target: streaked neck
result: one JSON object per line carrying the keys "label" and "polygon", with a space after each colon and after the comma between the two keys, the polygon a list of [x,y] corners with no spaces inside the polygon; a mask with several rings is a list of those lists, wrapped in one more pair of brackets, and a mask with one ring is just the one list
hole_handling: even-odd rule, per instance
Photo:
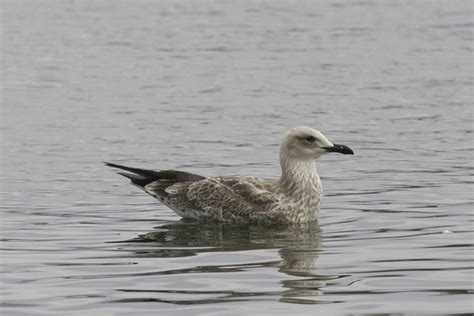
{"label": "streaked neck", "polygon": [[280,184],[283,190],[289,195],[298,194],[303,191],[319,190],[320,182],[319,177],[317,173],[315,160],[304,159],[306,160],[296,159],[292,159],[289,157],[281,156],[280,160],[282,171],[282,175],[280,180]]}

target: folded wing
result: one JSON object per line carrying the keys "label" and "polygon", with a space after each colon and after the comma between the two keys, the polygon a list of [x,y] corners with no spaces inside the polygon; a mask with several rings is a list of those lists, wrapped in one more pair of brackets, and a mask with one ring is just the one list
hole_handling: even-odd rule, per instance
{"label": "folded wing", "polygon": [[279,201],[278,196],[270,190],[276,185],[269,181],[251,177],[215,177],[196,181],[175,183],[166,187],[162,181],[156,181],[146,186],[145,190],[149,193],[159,198],[164,203],[174,210],[180,215],[184,217],[207,219],[222,221],[233,221],[233,220],[249,218],[258,213],[266,212],[274,208]]}

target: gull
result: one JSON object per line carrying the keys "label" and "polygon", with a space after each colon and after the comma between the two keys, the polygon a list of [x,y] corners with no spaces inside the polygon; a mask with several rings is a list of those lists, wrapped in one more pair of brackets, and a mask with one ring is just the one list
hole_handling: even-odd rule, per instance
{"label": "gull", "polygon": [[316,169],[316,160],[324,154],[335,152],[345,154],[355,154],[349,147],[332,143],[321,132],[305,126],[294,128],[286,132],[281,143],[279,155],[282,174],[279,180],[271,180],[248,176],[227,176],[207,177],[179,170],[153,170],[134,168],[106,162],[105,165],[127,171],[117,173],[131,180],[131,183],[157,199],[171,209],[181,217],[195,220],[234,223],[248,222],[265,223],[303,223],[317,220],[322,196],[322,184]]}

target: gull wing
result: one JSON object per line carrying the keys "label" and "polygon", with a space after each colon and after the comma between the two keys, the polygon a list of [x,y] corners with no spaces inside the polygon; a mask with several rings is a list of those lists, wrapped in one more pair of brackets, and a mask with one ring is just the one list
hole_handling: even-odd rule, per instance
{"label": "gull wing", "polygon": [[[165,189],[167,196],[164,202],[176,211],[180,212],[183,217],[200,218],[218,220],[237,220],[240,218],[248,218],[255,214],[268,211],[274,208],[279,201],[279,197],[271,190],[277,185],[274,182],[251,177],[239,177],[221,177],[207,178],[199,181],[175,183]],[[146,186],[147,191],[152,190],[157,190],[160,185],[159,183],[153,183]]]}

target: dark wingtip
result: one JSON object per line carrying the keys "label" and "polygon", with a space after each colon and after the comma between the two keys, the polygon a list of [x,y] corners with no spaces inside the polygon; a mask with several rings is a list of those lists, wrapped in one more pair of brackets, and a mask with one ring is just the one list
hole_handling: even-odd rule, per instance
{"label": "dark wingtip", "polygon": [[140,171],[141,171],[140,169],[129,167],[113,163],[107,162],[102,162],[107,166],[124,170],[131,172],[137,173],[135,172]]}

